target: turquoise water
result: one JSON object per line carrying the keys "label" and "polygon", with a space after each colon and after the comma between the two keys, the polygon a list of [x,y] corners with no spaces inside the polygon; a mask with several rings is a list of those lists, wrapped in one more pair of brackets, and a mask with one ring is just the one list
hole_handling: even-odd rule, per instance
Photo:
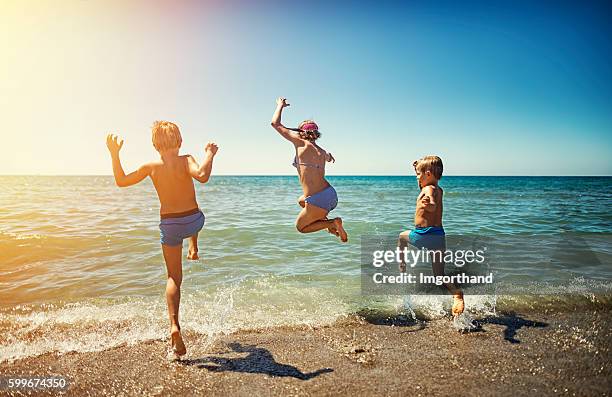
{"label": "turquoise water", "polygon": [[[151,182],[124,189],[116,188],[111,177],[62,177],[0,176],[0,336],[0,361],[52,351],[95,350],[138,341],[165,337],[167,330],[164,293],[165,269],[159,243],[157,199]],[[344,245],[328,233],[298,234],[293,223],[300,209],[296,201],[301,192],[296,176],[215,176],[209,184],[197,186],[198,200],[207,220],[199,239],[201,260],[185,261],[181,315],[185,330],[211,335],[240,329],[292,324],[325,324],[351,313],[366,310],[402,311],[407,301],[401,297],[367,297],[360,294],[360,237],[377,234],[394,235],[411,227],[417,190],[415,177],[328,177],[339,193],[339,206],[331,215],[343,217],[350,241]],[[444,197],[444,225],[448,235],[477,235],[502,244],[510,237],[542,239],[563,235],[568,247],[561,258],[553,257],[545,250],[537,257],[510,256],[501,266],[515,270],[504,275],[507,283],[557,280],[578,299],[593,295],[593,289],[609,291],[612,278],[612,177],[455,177],[443,177]],[[446,314],[450,303],[447,296],[411,297],[410,306],[426,318]],[[499,297],[479,296],[466,300],[468,311],[494,310]],[[572,241],[579,241],[583,249],[572,248]]]}

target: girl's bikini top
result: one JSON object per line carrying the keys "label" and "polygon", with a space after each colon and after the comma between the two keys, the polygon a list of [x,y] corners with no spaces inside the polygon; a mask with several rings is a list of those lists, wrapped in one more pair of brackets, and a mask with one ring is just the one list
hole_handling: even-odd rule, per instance
{"label": "girl's bikini top", "polygon": [[292,165],[296,168],[301,165],[306,167],[319,168],[323,168],[325,167],[316,164],[308,163],[299,163],[296,155],[293,160],[293,161]]}

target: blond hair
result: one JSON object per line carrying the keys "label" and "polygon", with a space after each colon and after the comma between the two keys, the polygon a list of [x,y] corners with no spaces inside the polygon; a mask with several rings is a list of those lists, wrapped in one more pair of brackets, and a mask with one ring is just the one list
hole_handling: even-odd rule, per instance
{"label": "blond hair", "polygon": [[152,127],[152,141],[153,145],[157,151],[168,149],[180,148],[182,142],[182,138],[179,129],[176,124],[168,121],[155,121]]}
{"label": "blond hair", "polygon": [[302,128],[305,125],[311,123],[316,125],[315,121],[310,119],[309,120],[305,120],[301,122],[298,126],[299,134],[301,138],[306,140],[313,141],[318,140],[316,139],[320,138],[321,134],[318,130],[313,130],[303,131]]}
{"label": "blond hair", "polygon": [[413,162],[413,165],[416,171],[422,172],[429,171],[433,174],[436,179],[440,179],[442,177],[443,169],[443,164],[441,158],[437,156],[432,155],[426,156],[420,159]]}

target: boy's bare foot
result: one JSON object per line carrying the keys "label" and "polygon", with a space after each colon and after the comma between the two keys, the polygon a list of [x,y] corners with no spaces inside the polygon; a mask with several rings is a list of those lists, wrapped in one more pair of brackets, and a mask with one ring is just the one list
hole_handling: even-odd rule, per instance
{"label": "boy's bare foot", "polygon": [[339,236],[342,242],[347,242],[348,240],[348,236],[344,228],[343,229],[343,224],[342,219],[339,217],[334,219],[334,229],[335,227],[337,234],[335,235]]}
{"label": "boy's bare foot", "polygon": [[173,351],[176,355],[181,356],[186,354],[186,348],[184,344],[180,330],[177,326],[173,326],[171,332],[171,339],[172,347]]}
{"label": "boy's bare foot", "polygon": [[453,299],[452,314],[455,316],[457,316],[464,312],[464,304],[463,293],[460,291],[453,295]]}
{"label": "boy's bare foot", "polygon": [[401,273],[405,273],[406,271],[406,263],[403,263],[403,262],[399,264],[399,270]]}
{"label": "boy's bare foot", "polygon": [[187,256],[187,259],[192,260],[197,260],[199,259],[198,252],[199,251],[195,250],[190,249]]}

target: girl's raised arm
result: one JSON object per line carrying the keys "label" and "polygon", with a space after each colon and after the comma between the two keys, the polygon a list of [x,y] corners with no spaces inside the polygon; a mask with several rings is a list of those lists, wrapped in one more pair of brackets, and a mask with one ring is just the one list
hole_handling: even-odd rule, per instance
{"label": "girl's raised arm", "polygon": [[297,145],[301,144],[301,139],[297,133],[289,129],[282,125],[281,121],[282,113],[283,108],[291,105],[286,102],[286,98],[280,97],[276,100],[277,107],[273,115],[271,123],[272,127],[282,136],[286,139]]}

